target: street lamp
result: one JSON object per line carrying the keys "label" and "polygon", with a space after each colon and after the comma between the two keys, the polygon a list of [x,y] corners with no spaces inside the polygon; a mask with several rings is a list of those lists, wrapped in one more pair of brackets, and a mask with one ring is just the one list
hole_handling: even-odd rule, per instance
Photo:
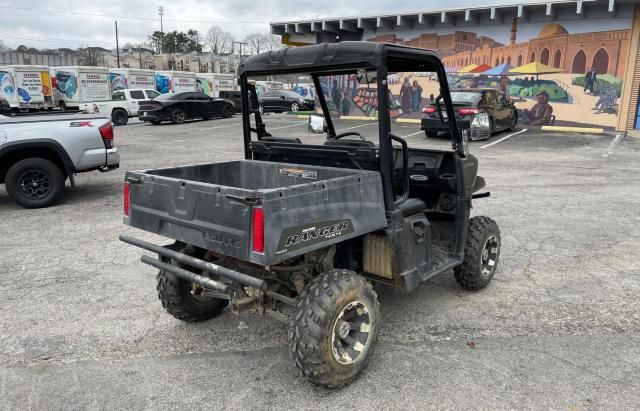
{"label": "street lamp", "polygon": [[161,5],[157,10],[160,17],[161,29],[161,45],[160,43],[161,49],[161,53],[163,53],[163,42],[164,38],[163,27],[163,19],[164,9]]}

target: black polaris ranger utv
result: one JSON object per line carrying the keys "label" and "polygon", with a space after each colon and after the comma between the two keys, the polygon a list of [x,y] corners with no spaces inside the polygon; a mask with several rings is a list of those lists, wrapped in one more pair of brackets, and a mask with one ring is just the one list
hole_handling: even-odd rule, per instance
{"label": "black polaris ranger utv", "polygon": [[[473,199],[489,195],[477,192],[484,187],[484,180],[477,175],[478,160],[467,153],[466,130],[469,125],[449,120],[456,119],[443,66],[437,54],[429,50],[364,42],[344,42],[278,50],[246,58],[238,69],[242,96],[245,160],[130,172],[125,173],[125,224],[176,240],[173,244],[163,247],[122,234],[121,240],[158,255],[159,259],[143,256],[142,261],[159,269],[157,290],[164,309],[182,321],[203,321],[222,313],[228,304],[235,313],[246,311],[268,315],[289,325],[289,347],[296,366],[308,380],[326,387],[340,387],[354,379],[372,356],[380,326],[379,304],[371,283],[410,291],[436,274],[452,272],[462,288],[476,291],[486,286],[494,275],[500,252],[500,232],[495,222],[486,217],[469,217]],[[452,151],[409,148],[405,140],[391,133],[389,75],[400,72],[435,72],[439,81],[438,111],[452,133]],[[323,115],[309,117],[309,131],[327,134],[323,145],[304,144],[300,139],[271,135],[258,111],[258,97],[249,77],[310,72]],[[353,131],[337,134],[331,117],[327,84],[338,74],[357,80],[355,94],[365,89],[378,97],[363,101],[376,110],[378,142],[367,141],[365,134]]]}

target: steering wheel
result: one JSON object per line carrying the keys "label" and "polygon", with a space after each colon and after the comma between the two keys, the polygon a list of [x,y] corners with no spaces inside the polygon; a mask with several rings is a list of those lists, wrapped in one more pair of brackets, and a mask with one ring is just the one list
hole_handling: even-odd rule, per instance
{"label": "steering wheel", "polygon": [[337,135],[332,138],[333,140],[337,140],[342,138],[348,136],[354,135],[360,137],[360,138],[362,141],[366,141],[365,137],[360,133],[355,131],[350,131],[342,133],[341,133]]}

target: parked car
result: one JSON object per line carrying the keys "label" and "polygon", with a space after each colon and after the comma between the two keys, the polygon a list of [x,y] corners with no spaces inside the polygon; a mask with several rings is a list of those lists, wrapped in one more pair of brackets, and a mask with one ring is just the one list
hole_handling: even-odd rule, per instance
{"label": "parked car", "polygon": [[259,109],[261,113],[270,112],[274,112],[279,113],[287,111],[298,112],[296,111],[306,110],[313,111],[315,108],[315,100],[311,98],[306,98],[295,92],[288,90],[271,90],[263,93],[259,99]]}
{"label": "parked car", "polygon": [[220,90],[219,93],[219,97],[225,99],[233,101],[235,106],[235,112],[238,113],[242,112],[241,96],[241,92],[239,90],[237,91],[232,91]]}
{"label": "parked car", "polygon": [[104,101],[98,101],[80,104],[80,111],[86,113],[101,113],[111,115],[114,125],[118,126],[127,124],[130,117],[134,117],[138,115],[139,106],[139,102],[151,100],[160,95],[157,91],[149,89],[124,89],[113,92],[111,100]]}
{"label": "parked car", "polygon": [[149,101],[141,102],[139,109],[139,118],[143,121],[149,121],[153,124],[159,124],[163,121],[170,121],[175,124],[180,124],[189,119],[193,119],[197,118],[208,119],[215,117],[220,117],[227,118],[232,117],[235,110],[235,106],[233,102],[229,100],[217,98],[212,98],[200,92],[181,92],[173,94],[162,94]]}
{"label": "parked car", "polygon": [[[465,121],[470,123],[470,139],[475,140],[488,139],[496,132],[504,130],[513,130],[517,124],[517,111],[513,101],[505,99],[496,89],[457,89],[451,91],[451,97],[458,122]],[[438,103],[443,110],[439,111],[437,101],[433,102],[422,109],[421,129],[425,131],[426,137],[436,137],[439,132],[448,131],[447,121],[447,114],[442,101]],[[440,111],[442,115],[440,119]]]}
{"label": "parked car", "polygon": [[27,208],[38,208],[53,205],[61,198],[67,177],[74,186],[73,174],[95,170],[109,171],[119,167],[119,155],[114,143],[114,134],[111,120],[105,116],[45,114],[46,115],[27,115],[11,117],[0,116],[0,184],[4,183],[8,195],[17,203]]}

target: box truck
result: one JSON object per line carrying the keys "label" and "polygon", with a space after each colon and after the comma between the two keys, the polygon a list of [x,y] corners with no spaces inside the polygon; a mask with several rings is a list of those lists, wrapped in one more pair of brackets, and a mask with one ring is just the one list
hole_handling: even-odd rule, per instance
{"label": "box truck", "polygon": [[190,91],[195,91],[195,87],[196,73],[180,71],[155,71],[155,82],[156,90],[161,93],[172,93]]}
{"label": "box truck", "polygon": [[109,78],[111,90],[112,93],[118,90],[127,89],[155,89],[155,72],[152,70],[123,68],[121,69],[109,69]]}
{"label": "box truck", "polygon": [[49,75],[49,69],[47,66],[31,65],[6,65],[0,67],[0,96],[4,97],[8,102],[12,110],[36,110],[45,108],[47,105],[47,101],[51,102],[51,87]]}
{"label": "box truck", "polygon": [[111,94],[108,75],[110,70],[105,67],[73,66],[66,67],[53,67],[50,69],[54,103],[64,110],[68,108],[78,109],[81,103],[106,100],[110,99]]}
{"label": "box truck", "polygon": [[196,81],[195,85],[196,91],[200,91],[212,97],[216,98],[220,97],[220,91],[237,91],[237,82],[233,74],[207,73],[198,73],[196,77]]}

